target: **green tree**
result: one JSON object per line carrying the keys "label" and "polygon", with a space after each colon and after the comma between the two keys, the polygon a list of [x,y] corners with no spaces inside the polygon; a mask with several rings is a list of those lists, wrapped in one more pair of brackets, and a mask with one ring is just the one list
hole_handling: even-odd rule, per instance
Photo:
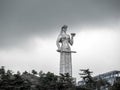
{"label": "green tree", "polygon": [[40,87],[39,85],[40,90],[56,90],[57,86],[57,76],[52,73],[48,72],[45,74],[46,73],[41,73],[39,81],[40,81]]}
{"label": "green tree", "polygon": [[120,90],[120,78],[118,81],[114,82],[113,86],[110,87],[109,90]]}
{"label": "green tree", "polygon": [[3,66],[1,66],[0,71],[0,75],[2,75],[0,76],[5,75],[5,67]]}
{"label": "green tree", "polygon": [[36,70],[32,70],[32,74],[35,75],[37,74],[37,71]]}
{"label": "green tree", "polygon": [[6,72],[5,68],[1,67],[0,70],[0,90],[30,90],[30,83],[27,81],[23,79],[21,75],[17,73],[18,74],[12,74],[14,73],[10,70],[7,70]]}
{"label": "green tree", "polygon": [[26,71],[25,71],[21,74],[30,74]]}
{"label": "green tree", "polygon": [[70,73],[65,73],[67,74],[60,74],[58,84],[58,89],[61,90],[74,90],[75,88],[74,80],[73,79],[69,74]]}

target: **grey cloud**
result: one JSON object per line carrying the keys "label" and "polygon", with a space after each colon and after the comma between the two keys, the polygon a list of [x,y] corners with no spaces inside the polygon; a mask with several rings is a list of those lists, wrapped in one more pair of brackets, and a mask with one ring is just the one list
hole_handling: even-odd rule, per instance
{"label": "grey cloud", "polygon": [[55,30],[61,25],[63,24],[67,24],[71,26],[76,26],[74,25],[80,24],[81,26],[86,24],[97,25],[106,25],[111,23],[109,22],[116,24],[118,20],[119,18],[120,20],[120,5],[119,7],[120,1],[118,0],[33,0],[1,0],[0,3],[0,47],[4,46],[5,47],[7,46],[19,44],[26,39],[33,35],[45,36],[50,34],[54,34]]}

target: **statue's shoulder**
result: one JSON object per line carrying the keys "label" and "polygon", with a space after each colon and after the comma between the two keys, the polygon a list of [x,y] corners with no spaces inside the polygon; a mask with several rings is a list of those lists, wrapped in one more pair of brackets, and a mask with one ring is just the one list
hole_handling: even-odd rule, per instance
{"label": "statue's shoulder", "polygon": [[60,34],[59,33],[58,38],[61,38],[63,36]]}
{"label": "statue's shoulder", "polygon": [[62,36],[63,35],[59,34],[57,40],[61,40]]}
{"label": "statue's shoulder", "polygon": [[70,35],[69,34],[65,35],[68,37],[66,38],[70,38]]}

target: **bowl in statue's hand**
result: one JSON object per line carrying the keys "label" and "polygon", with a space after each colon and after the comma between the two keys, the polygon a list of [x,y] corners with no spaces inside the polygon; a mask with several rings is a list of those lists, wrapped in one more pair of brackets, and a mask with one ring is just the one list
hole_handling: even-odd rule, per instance
{"label": "bowl in statue's hand", "polygon": [[71,36],[75,36],[76,34],[75,33],[71,33]]}

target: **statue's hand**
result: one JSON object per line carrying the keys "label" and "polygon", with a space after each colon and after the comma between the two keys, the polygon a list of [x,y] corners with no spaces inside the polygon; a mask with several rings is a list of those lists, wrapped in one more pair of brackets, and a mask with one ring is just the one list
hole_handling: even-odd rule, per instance
{"label": "statue's hand", "polygon": [[76,34],[75,33],[71,33],[71,35],[73,38]]}
{"label": "statue's hand", "polygon": [[61,52],[61,48],[58,48],[57,51],[60,52]]}

